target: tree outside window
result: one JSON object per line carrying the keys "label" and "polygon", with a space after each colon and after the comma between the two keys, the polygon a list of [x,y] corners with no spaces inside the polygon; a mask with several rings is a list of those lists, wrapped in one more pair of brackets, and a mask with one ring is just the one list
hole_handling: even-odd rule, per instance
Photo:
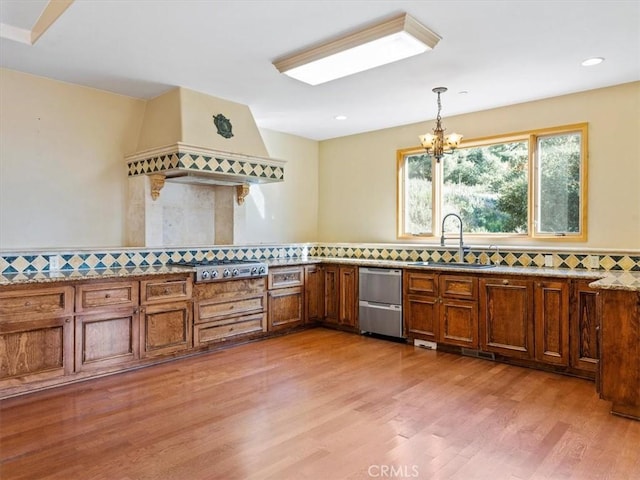
{"label": "tree outside window", "polygon": [[586,230],[582,216],[586,206],[583,186],[586,179],[586,124],[581,124],[467,142],[452,154],[444,157],[439,164],[435,162],[419,148],[400,150],[398,154],[398,235],[402,238],[440,235],[440,219],[449,213],[457,213],[462,219],[466,234],[504,236],[561,237],[586,239]]}

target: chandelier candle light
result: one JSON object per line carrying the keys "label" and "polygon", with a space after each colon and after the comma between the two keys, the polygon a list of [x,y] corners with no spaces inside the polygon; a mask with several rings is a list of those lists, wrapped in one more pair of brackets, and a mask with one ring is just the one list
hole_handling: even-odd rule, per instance
{"label": "chandelier candle light", "polygon": [[430,156],[435,157],[437,163],[446,154],[451,154],[459,145],[463,136],[459,134],[454,133],[444,136],[444,129],[441,124],[441,102],[440,95],[448,90],[446,87],[435,87],[432,91],[437,94],[437,99],[438,111],[436,121],[436,125],[433,130],[433,134],[426,134],[419,136],[422,145]]}

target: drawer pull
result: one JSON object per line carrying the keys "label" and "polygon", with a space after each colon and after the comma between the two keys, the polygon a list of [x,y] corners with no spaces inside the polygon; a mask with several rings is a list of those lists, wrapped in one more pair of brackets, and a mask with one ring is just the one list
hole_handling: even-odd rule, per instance
{"label": "drawer pull", "polygon": [[163,290],[163,294],[166,295],[170,294],[169,293],[169,289],[167,288],[166,288]]}
{"label": "drawer pull", "polygon": [[105,298],[111,298],[111,294],[110,293],[106,293],[108,294],[105,294]]}
{"label": "drawer pull", "polygon": [[503,285],[507,285],[509,284],[509,280],[503,280],[502,283]]}
{"label": "drawer pull", "polygon": [[31,306],[31,301],[26,301],[24,305],[27,307]]}

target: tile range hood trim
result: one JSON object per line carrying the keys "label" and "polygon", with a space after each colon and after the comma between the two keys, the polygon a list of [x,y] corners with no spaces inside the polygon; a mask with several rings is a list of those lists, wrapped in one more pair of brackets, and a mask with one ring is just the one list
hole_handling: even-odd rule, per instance
{"label": "tile range hood trim", "polygon": [[[125,156],[129,177],[148,176],[151,183],[151,198],[157,200],[165,181],[204,185],[236,185],[238,194],[238,203],[241,204],[251,184],[284,181],[284,161],[270,158],[254,118],[248,106],[182,87],[176,87],[146,102],[135,153]],[[223,134],[215,120],[220,115],[227,117],[228,131]]]}
{"label": "tile range hood trim", "polygon": [[180,142],[173,144],[145,150],[125,157],[128,168],[128,176],[148,175],[152,183],[151,195],[153,199],[157,199],[165,181],[202,185],[211,185],[238,186],[238,203],[242,203],[248,191],[248,185],[254,183],[268,183],[284,181],[284,167],[286,161],[261,156],[240,154],[191,145]]}

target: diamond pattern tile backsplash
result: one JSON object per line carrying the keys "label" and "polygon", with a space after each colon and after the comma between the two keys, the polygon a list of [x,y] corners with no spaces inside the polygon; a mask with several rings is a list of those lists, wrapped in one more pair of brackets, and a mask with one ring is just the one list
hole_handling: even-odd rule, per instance
{"label": "diamond pattern tile backsplash", "polygon": [[233,175],[238,175],[273,181],[284,181],[284,167],[260,163],[256,161],[247,161],[230,159],[180,152],[175,152],[169,154],[128,162],[128,176],[157,173],[176,168],[205,172]]}
{"label": "diamond pattern tile backsplash", "polygon": [[[284,245],[232,246],[204,248],[132,249],[93,251],[45,252],[0,254],[0,274],[32,273],[50,270],[50,259],[57,256],[60,271],[145,267],[163,265],[170,261],[176,262],[209,259],[276,259],[304,257],[318,257],[397,261],[457,261],[456,249],[396,245],[312,244],[290,244]],[[553,268],[582,269],[596,269],[604,270],[640,272],[640,254],[565,252],[541,252],[518,250],[473,249],[465,255],[466,262],[495,263],[507,266],[532,267],[545,267],[547,257],[551,256]]]}

